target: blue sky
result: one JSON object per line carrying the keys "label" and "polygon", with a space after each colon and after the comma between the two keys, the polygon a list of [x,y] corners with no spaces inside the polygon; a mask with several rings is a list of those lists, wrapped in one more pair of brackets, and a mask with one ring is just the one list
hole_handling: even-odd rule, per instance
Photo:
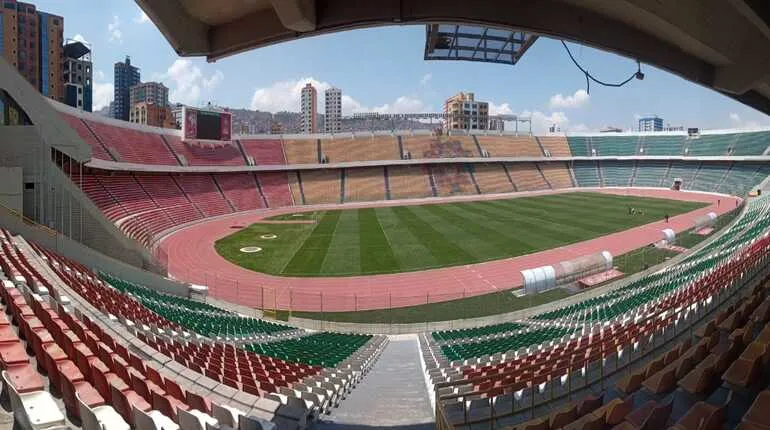
{"label": "blue sky", "polygon": [[[65,17],[65,37],[73,38],[78,35],[90,43],[94,51],[95,91],[94,105],[98,108],[111,101],[113,64],[130,54],[133,63],[141,68],[142,80],[161,80],[171,89],[171,100],[198,106],[209,101],[223,106],[274,111],[299,109],[299,89],[310,80],[322,90],[330,85],[341,88],[344,94],[343,109],[346,113],[364,111],[407,112],[440,111],[444,99],[460,91],[473,91],[478,100],[490,102],[492,112],[530,115],[537,132],[556,122],[565,131],[597,130],[610,125],[626,129],[632,127],[638,115],[657,114],[673,125],[707,128],[770,126],[769,117],[719,94],[647,65],[642,65],[647,79],[633,82],[620,89],[592,85],[590,95],[585,94],[585,78],[572,64],[558,41],[540,38],[516,66],[463,62],[423,61],[424,26],[390,27],[351,31],[284,43],[229,57],[211,65],[201,58],[179,58],[156,28],[131,0],[32,0],[41,10]],[[576,58],[596,76],[607,81],[623,80],[636,69],[635,61],[571,43]]]}

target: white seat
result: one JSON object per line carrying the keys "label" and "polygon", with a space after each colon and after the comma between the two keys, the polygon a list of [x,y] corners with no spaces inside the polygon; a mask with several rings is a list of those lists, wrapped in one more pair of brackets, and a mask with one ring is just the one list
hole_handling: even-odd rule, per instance
{"label": "white seat", "polygon": [[214,418],[200,411],[194,409],[189,411],[187,411],[181,408],[177,408],[179,426],[181,430],[205,430],[207,423],[213,427],[218,426],[218,421]]}
{"label": "white seat", "polygon": [[153,410],[147,413],[135,407],[133,409],[134,422],[137,429],[146,430],[179,430],[179,426],[170,418],[166,416],[159,411]]}
{"label": "white seat", "polygon": [[82,420],[82,426],[83,430],[130,430],[130,426],[123,419],[111,406],[100,406],[95,408],[91,408],[80,400],[78,392],[76,396],[79,406],[80,416]]}
{"label": "white seat", "polygon": [[9,396],[15,422],[21,429],[28,430],[46,429],[57,426],[63,426],[66,424],[64,415],[49,392],[42,391],[20,394],[9,380],[6,371],[2,371],[2,376],[5,388]]}
{"label": "white seat", "polygon": [[243,412],[235,408],[225,405],[219,405],[213,402],[211,406],[212,410],[212,416],[217,420],[220,425],[226,425],[232,427],[237,427],[239,418],[239,416],[244,415]]}

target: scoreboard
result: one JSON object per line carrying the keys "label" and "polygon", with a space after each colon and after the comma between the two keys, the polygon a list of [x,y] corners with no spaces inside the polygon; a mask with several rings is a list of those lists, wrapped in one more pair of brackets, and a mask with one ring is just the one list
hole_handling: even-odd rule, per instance
{"label": "scoreboard", "polygon": [[183,122],[182,129],[183,139],[188,140],[209,140],[230,141],[232,136],[232,117],[230,112],[217,112],[197,109],[185,106],[183,109]]}

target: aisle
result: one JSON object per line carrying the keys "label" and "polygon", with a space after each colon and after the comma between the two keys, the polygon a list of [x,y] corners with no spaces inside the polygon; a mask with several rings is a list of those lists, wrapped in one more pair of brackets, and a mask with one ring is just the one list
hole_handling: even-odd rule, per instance
{"label": "aisle", "polygon": [[313,428],[325,430],[343,430],[402,428],[420,430],[434,429],[434,420],[419,356],[419,346],[416,335],[393,337],[382,355],[371,371],[364,379],[330,415],[322,416]]}

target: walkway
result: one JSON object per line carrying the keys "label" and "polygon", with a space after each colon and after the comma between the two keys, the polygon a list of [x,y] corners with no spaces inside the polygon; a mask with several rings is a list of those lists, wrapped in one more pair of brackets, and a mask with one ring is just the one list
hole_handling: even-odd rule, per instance
{"label": "walkway", "polygon": [[419,355],[419,344],[415,335],[393,337],[379,359],[365,379],[341,403],[339,408],[333,409],[330,415],[320,417],[320,421],[314,425],[313,429],[324,430],[363,430],[395,428],[417,430],[434,429],[433,411],[429,401]]}

